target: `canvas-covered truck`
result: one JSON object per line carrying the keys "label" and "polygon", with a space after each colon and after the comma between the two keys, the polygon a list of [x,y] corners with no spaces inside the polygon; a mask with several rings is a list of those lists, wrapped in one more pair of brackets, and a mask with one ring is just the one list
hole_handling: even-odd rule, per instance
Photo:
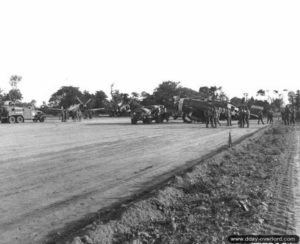
{"label": "canvas-covered truck", "polygon": [[3,105],[0,108],[0,119],[2,123],[7,123],[7,122],[12,124],[15,123],[22,123],[26,120],[31,120],[34,122],[44,122],[46,117],[46,115],[41,111],[37,110],[32,106],[22,107],[16,106],[13,102],[9,101],[5,101]]}
{"label": "canvas-covered truck", "polygon": [[160,123],[164,122],[164,119],[167,123],[169,120],[170,115],[164,105],[150,105],[145,108],[147,108],[151,110],[151,116],[152,120],[156,122],[156,123]]}
{"label": "canvas-covered truck", "polygon": [[145,124],[153,123],[151,122],[154,121],[157,123],[163,123],[164,120],[169,121],[169,115],[164,105],[150,105],[148,106],[141,106],[132,110],[131,113],[131,123],[133,124],[137,124],[138,121],[142,121]]}

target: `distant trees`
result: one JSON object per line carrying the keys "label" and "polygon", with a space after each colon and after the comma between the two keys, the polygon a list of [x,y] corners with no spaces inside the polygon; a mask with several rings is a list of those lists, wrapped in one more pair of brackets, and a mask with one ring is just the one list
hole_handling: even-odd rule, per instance
{"label": "distant trees", "polygon": [[17,75],[12,75],[10,78],[9,85],[10,83],[11,88],[6,96],[6,100],[10,100],[14,102],[21,101],[23,97],[21,91],[17,88],[18,84],[22,79],[22,77]]}
{"label": "distant trees", "polygon": [[101,108],[106,106],[107,102],[107,96],[104,91],[100,90],[99,90],[95,92],[94,99],[94,107],[97,108]]}
{"label": "distant trees", "polygon": [[70,107],[71,105],[78,104],[77,96],[83,103],[86,103],[90,98],[91,100],[90,104],[89,102],[89,107],[92,108],[101,108],[107,105],[107,96],[104,91],[100,90],[95,92],[95,94],[89,92],[85,90],[85,91],[81,92],[78,87],[68,86],[63,86],[58,90],[52,94],[49,100],[49,105],[53,107],[58,107],[60,108],[62,106],[66,108]]}
{"label": "distant trees", "polygon": [[78,87],[68,86],[64,86],[59,89],[59,90],[52,94],[49,100],[49,104],[52,106],[56,106],[60,107],[62,106],[66,108],[76,103],[78,103],[76,96],[80,97],[83,95],[81,91],[80,91]]}
{"label": "distant trees", "polygon": [[179,91],[178,89],[180,82],[168,81],[164,81],[154,90],[153,95],[155,103],[164,105],[169,108],[173,106],[174,100],[173,102],[173,97],[179,95]]}
{"label": "distant trees", "polygon": [[174,98],[175,96],[179,96],[180,98],[193,97],[198,97],[199,93],[195,90],[188,88],[180,86],[180,82],[170,81],[164,81],[156,88],[155,89],[152,95],[151,95],[147,93],[142,93],[142,96],[148,103],[165,105],[168,109],[174,106]]}
{"label": "distant trees", "polygon": [[298,110],[300,109],[300,90],[297,90],[296,93],[295,100],[295,104]]}
{"label": "distant trees", "polygon": [[260,95],[261,96],[265,96],[265,90],[261,89],[259,90],[258,90],[256,95],[259,96]]}
{"label": "distant trees", "polygon": [[152,105],[156,103],[155,100],[154,96],[144,91],[142,92],[141,93],[141,104],[145,106],[150,105]]}
{"label": "distant trees", "polygon": [[202,98],[206,98],[210,100],[217,100],[228,101],[229,99],[228,97],[222,89],[222,87],[213,86],[209,87],[205,86],[203,86],[199,88],[199,94]]}
{"label": "distant trees", "polygon": [[0,87],[0,102],[2,102],[4,100],[5,96],[4,92]]}
{"label": "distant trees", "polygon": [[18,89],[13,89],[9,90],[9,91],[7,95],[7,99],[5,100],[10,100],[14,102],[21,101],[23,97],[21,91]]}

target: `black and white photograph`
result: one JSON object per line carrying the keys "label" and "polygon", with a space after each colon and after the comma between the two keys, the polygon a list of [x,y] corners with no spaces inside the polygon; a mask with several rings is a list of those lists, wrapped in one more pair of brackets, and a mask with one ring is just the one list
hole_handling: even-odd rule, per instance
{"label": "black and white photograph", "polygon": [[140,0],[0,0],[0,244],[241,244],[245,243],[260,244],[299,243],[300,224],[300,2],[295,0],[251,0],[211,0],[159,0],[146,1]]}

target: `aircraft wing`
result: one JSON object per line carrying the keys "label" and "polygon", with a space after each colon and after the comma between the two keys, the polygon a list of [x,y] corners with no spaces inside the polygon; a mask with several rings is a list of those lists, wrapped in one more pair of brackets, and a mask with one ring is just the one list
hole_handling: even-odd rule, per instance
{"label": "aircraft wing", "polygon": [[45,108],[48,110],[61,111],[63,110],[59,108],[47,107]]}

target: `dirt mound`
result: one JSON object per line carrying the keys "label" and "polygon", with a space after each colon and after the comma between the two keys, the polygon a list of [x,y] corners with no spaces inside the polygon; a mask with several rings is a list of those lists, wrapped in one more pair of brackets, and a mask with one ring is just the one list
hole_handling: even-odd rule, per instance
{"label": "dirt mound", "polygon": [[278,182],[277,177],[287,165],[285,157],[287,145],[290,143],[291,129],[281,126],[276,126],[269,129],[259,137],[254,137],[194,167],[192,171],[182,176],[177,176],[164,188],[155,192],[152,197],[140,201],[125,207],[119,218],[105,223],[101,222],[101,215],[99,222],[88,227],[84,236],[75,238],[67,243],[90,243],[94,244],[123,243],[202,243],[217,244],[224,243],[229,235],[238,234],[259,234],[264,221],[264,217],[268,211],[270,203]]}

